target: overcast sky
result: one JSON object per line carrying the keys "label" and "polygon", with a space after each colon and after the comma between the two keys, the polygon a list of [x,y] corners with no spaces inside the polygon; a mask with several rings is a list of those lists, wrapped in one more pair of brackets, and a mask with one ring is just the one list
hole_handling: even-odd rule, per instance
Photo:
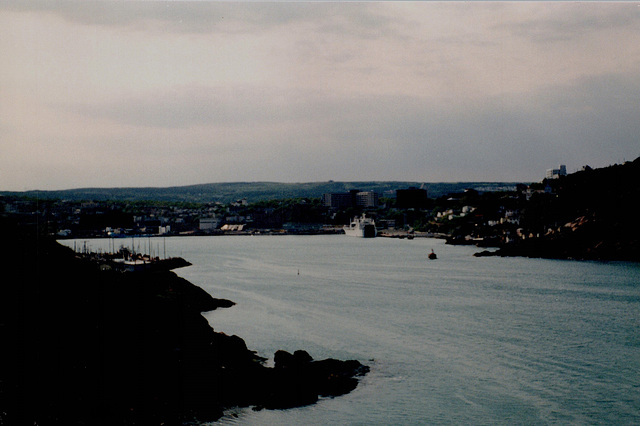
{"label": "overcast sky", "polygon": [[490,181],[540,181],[546,170],[565,163],[570,173],[584,166],[601,167],[640,157],[640,7],[639,3],[443,2],[303,2],[251,3],[227,2],[0,2],[0,190],[63,189],[85,187],[173,186],[213,182],[246,181],[308,182],[329,180]]}

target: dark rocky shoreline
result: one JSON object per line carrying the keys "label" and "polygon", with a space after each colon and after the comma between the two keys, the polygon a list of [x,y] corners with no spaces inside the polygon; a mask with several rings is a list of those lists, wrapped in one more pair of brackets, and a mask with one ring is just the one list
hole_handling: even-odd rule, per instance
{"label": "dark rocky shoreline", "polygon": [[638,222],[630,221],[623,223],[616,222],[609,220],[601,220],[595,215],[580,217],[565,225],[558,231],[534,238],[528,238],[497,246],[497,250],[492,251],[484,250],[473,255],[477,257],[490,256],[542,258],[565,260],[625,261],[634,262],[640,262],[640,228]]}
{"label": "dark rocky shoreline", "polygon": [[357,361],[314,360],[304,350],[291,354],[279,350],[275,355],[275,368],[265,367],[263,358],[247,348],[243,339],[214,331],[200,312],[233,306],[233,302],[212,297],[203,290],[169,271],[126,273],[99,270],[95,264],[76,258],[73,252],[52,240],[15,228],[12,237],[3,241],[2,264],[5,277],[0,287],[2,304],[0,331],[6,359],[0,373],[0,424],[61,425],[180,424],[191,421],[212,421],[221,417],[225,408],[244,406],[272,409],[289,408],[313,403],[323,396],[337,396],[350,392],[358,385],[358,377],[368,373],[368,367]]}

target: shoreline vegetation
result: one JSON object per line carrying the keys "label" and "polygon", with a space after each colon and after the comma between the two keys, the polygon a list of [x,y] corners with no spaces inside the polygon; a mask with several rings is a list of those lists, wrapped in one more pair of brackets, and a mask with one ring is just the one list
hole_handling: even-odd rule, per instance
{"label": "shoreline vegetation", "polygon": [[0,378],[0,424],[87,425],[173,424],[219,420],[226,408],[251,406],[255,409],[282,409],[312,404],[322,397],[338,396],[352,391],[369,368],[355,360],[342,361],[333,359],[315,360],[305,351],[276,351],[274,368],[265,366],[266,359],[248,349],[242,338],[214,331],[201,312],[233,307],[233,301],[216,298],[164,267],[141,272],[121,272],[100,267],[100,263],[83,256],[49,238],[15,224],[2,223],[14,231],[3,241],[1,261],[5,271],[15,271],[13,276],[7,272],[0,288],[2,303],[0,329],[5,356]]}

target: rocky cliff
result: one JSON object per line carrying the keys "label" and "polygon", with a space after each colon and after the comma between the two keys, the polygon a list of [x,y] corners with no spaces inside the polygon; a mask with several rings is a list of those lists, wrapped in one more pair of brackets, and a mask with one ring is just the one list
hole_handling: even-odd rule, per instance
{"label": "rocky cliff", "polygon": [[561,178],[542,182],[549,187],[550,194],[535,198],[528,202],[524,210],[522,225],[526,231],[536,234],[532,238],[513,239],[493,253],[484,252],[479,255],[521,256],[566,259],[640,261],[640,221],[638,217],[637,201],[640,197],[640,157],[634,161],[599,169],[588,168]]}
{"label": "rocky cliff", "polygon": [[356,361],[314,360],[303,350],[292,354],[278,352],[274,369],[263,366],[264,359],[248,349],[241,338],[214,331],[200,312],[232,306],[233,302],[213,298],[204,291],[169,271],[126,273],[99,270],[95,264],[76,258],[73,252],[48,239],[4,223],[13,231],[3,242],[1,263],[4,277],[0,286],[1,313],[0,330],[5,358],[0,371],[0,424],[109,424],[180,424],[191,420],[208,421],[218,419],[227,406],[253,406],[271,408],[288,408],[316,402],[319,396],[337,396],[357,387],[357,377],[366,373],[368,368]]}

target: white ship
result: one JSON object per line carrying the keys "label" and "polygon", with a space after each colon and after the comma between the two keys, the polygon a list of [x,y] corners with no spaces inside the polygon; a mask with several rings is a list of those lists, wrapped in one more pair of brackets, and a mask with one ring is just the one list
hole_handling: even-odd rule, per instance
{"label": "white ship", "polygon": [[377,233],[374,220],[370,218],[366,218],[364,214],[360,217],[355,217],[351,222],[349,226],[344,225],[343,229],[346,235],[351,236],[367,238],[371,238],[376,237]]}

